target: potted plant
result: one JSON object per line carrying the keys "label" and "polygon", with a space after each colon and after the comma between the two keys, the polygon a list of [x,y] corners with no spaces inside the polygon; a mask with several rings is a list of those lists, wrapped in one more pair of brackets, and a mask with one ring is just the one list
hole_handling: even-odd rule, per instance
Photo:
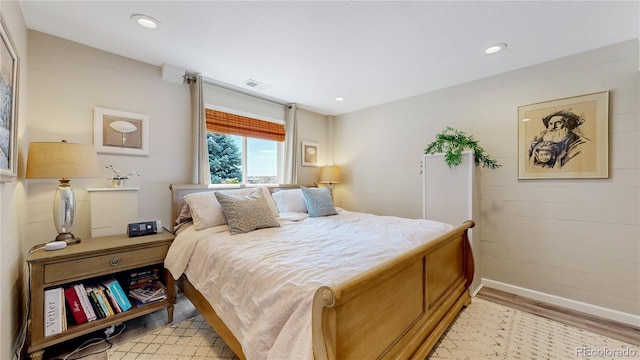
{"label": "potted plant", "polygon": [[462,161],[462,151],[469,150],[473,151],[476,166],[481,164],[486,168],[495,169],[500,167],[496,160],[491,159],[485,152],[483,148],[478,145],[478,141],[474,139],[472,135],[468,135],[463,132],[447,126],[446,129],[437,135],[434,141],[429,144],[424,150],[424,154],[445,153],[444,159],[446,164],[451,168],[460,165]]}
{"label": "potted plant", "polygon": [[113,167],[112,165],[109,165],[105,167],[110,169],[116,174],[112,177],[114,178],[110,178],[107,180],[112,180],[112,186],[115,188],[119,188],[124,186],[124,181],[130,177],[131,176],[136,175],[134,176],[139,176],[139,175],[136,171],[132,171],[125,174],[126,175],[121,175],[120,172],[121,170]]}

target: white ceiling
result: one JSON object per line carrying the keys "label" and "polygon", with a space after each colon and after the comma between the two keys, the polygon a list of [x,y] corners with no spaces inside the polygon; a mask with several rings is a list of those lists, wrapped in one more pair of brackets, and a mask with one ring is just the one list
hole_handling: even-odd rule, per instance
{"label": "white ceiling", "polygon": [[[474,80],[639,37],[640,6],[638,1],[619,2],[605,1],[470,1],[359,2],[291,1],[274,2],[162,1],[40,1],[22,0],[20,3],[28,28],[155,65],[170,64],[221,82],[248,89],[243,83],[250,78],[269,86],[257,93],[295,103],[301,107],[327,115],[336,115]],[[162,25],[156,30],[143,29],[129,18],[133,14],[144,14],[158,19]],[[509,44],[505,51],[489,56],[482,54],[485,47],[500,42]],[[343,102],[335,102],[337,95],[346,98]]]}

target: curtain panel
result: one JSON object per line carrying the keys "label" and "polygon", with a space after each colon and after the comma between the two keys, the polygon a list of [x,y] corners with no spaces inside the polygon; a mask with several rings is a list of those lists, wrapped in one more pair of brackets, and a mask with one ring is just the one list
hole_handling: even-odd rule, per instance
{"label": "curtain panel", "polygon": [[284,184],[297,184],[297,147],[298,142],[297,127],[297,117],[296,119],[297,108],[297,104],[290,104],[290,106],[285,109],[286,115],[285,125],[286,129],[286,133],[284,147],[284,158],[282,162],[282,171],[281,169],[282,178],[281,182]]}
{"label": "curtain panel", "polygon": [[188,77],[188,83],[190,87],[192,111],[193,151],[193,169],[192,180],[194,184],[210,184],[211,180],[208,157],[208,148],[206,138],[207,129],[206,124],[205,108],[203,94],[203,79],[202,75],[198,74],[197,75]]}

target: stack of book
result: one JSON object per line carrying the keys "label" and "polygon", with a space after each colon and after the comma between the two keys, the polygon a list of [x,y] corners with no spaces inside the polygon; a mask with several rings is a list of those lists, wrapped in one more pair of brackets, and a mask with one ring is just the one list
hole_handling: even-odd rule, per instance
{"label": "stack of book", "polygon": [[156,266],[151,266],[153,267],[149,267],[138,269],[129,273],[127,286],[129,290],[142,287],[158,281],[160,276],[160,268]]}
{"label": "stack of book", "polygon": [[142,305],[166,299],[166,287],[159,281],[157,280],[142,286],[134,288],[129,291],[129,295],[133,298],[137,305]]}
{"label": "stack of book", "polygon": [[150,267],[138,269],[129,273],[128,281],[129,295],[135,301],[137,305],[142,305],[161,300],[166,299],[166,289],[160,281],[160,267],[156,266],[152,266]]}
{"label": "stack of book", "polygon": [[45,290],[45,336],[57,334],[67,329],[67,314],[77,325],[111,316],[131,309],[132,305],[118,281],[112,278],[106,278],[90,282],[74,284],[63,287],[58,287]]}

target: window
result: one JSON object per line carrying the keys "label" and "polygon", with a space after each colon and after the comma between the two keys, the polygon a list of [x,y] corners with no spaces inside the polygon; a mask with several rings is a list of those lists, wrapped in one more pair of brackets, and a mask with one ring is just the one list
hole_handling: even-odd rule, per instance
{"label": "window", "polygon": [[210,109],[205,109],[207,128],[207,141],[209,156],[209,165],[211,176],[211,184],[278,184],[280,161],[282,157],[284,134],[284,124],[261,120]]}

